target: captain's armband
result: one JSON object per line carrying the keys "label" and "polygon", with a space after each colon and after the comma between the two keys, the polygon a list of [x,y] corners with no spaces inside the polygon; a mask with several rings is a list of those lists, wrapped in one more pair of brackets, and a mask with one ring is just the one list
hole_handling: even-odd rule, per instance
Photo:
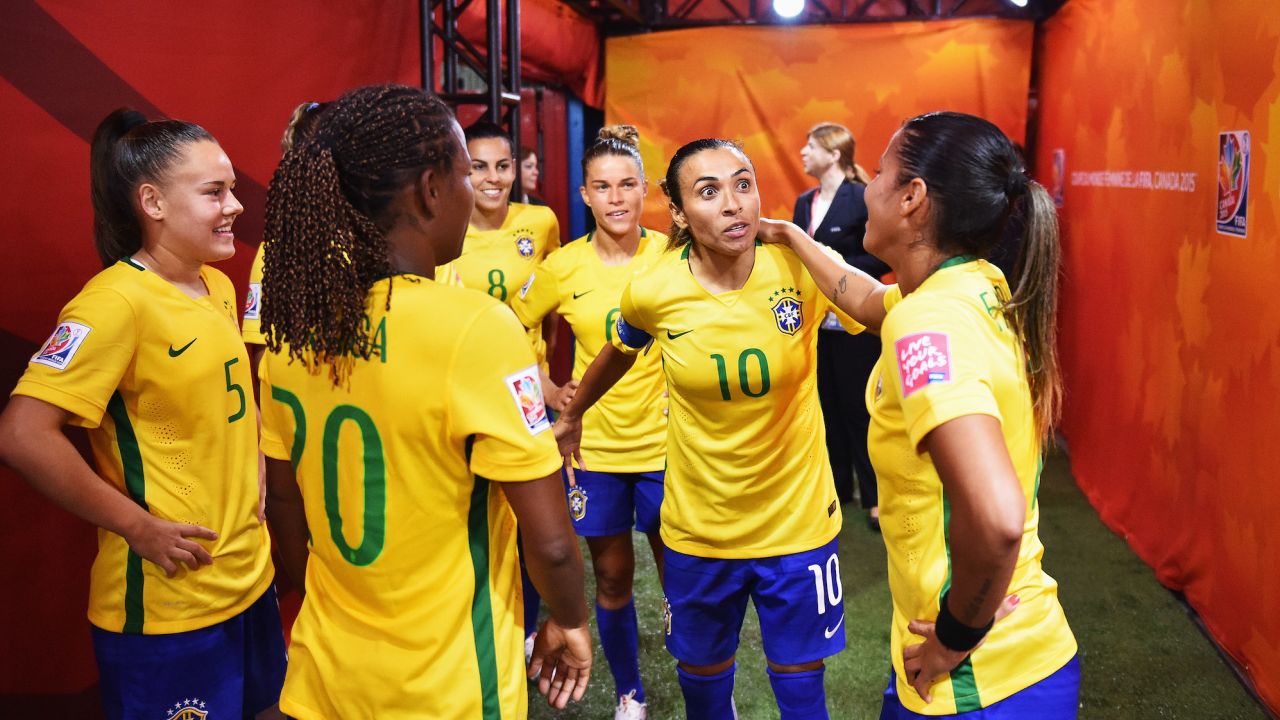
{"label": "captain's armband", "polygon": [[615,324],[615,336],[617,337],[620,350],[628,351],[632,354],[642,349],[652,341],[652,336],[643,330],[628,323],[620,314]]}

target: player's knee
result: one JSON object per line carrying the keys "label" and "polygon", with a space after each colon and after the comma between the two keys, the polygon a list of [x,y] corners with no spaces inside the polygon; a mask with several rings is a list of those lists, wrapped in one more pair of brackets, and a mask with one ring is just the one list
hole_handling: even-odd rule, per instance
{"label": "player's knee", "polygon": [[611,609],[618,609],[631,601],[633,590],[633,580],[630,573],[618,572],[610,572],[600,569],[597,565],[596,574],[597,601],[601,606]]}
{"label": "player's knee", "polygon": [[727,659],[719,663],[704,665],[692,665],[682,662],[678,663],[679,667],[689,674],[701,676],[711,676],[720,674],[729,669],[735,662],[737,656],[732,656]]}
{"label": "player's knee", "polygon": [[819,669],[824,667],[824,661],[820,659],[809,663],[795,664],[782,664],[767,660],[768,667],[776,673],[792,673],[807,672]]}

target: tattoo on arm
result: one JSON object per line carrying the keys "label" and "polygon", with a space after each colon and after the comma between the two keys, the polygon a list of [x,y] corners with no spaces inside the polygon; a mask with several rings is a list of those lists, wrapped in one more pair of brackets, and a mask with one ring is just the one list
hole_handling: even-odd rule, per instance
{"label": "tattoo on arm", "polygon": [[847,292],[848,276],[847,274],[841,276],[834,289],[832,295],[832,301],[835,302],[841,294]]}
{"label": "tattoo on arm", "polygon": [[966,621],[976,618],[982,606],[986,601],[990,593],[992,584],[992,580],[988,578],[984,580],[978,592],[967,604],[964,610]]}

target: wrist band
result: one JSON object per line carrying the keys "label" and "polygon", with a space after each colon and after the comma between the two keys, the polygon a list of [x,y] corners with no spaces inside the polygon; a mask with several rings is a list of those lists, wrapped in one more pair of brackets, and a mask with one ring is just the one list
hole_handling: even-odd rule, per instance
{"label": "wrist band", "polygon": [[962,623],[951,614],[948,605],[949,590],[941,598],[939,612],[935,624],[935,633],[939,641],[944,647],[957,652],[968,652],[978,645],[991,629],[994,622],[994,618],[983,626],[978,628],[971,627]]}

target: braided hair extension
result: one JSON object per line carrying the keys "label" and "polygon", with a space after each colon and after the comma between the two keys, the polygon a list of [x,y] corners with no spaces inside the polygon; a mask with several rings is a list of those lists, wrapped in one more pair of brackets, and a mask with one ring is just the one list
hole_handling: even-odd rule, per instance
{"label": "braided hair extension", "polygon": [[[274,353],[286,348],[290,359],[302,360],[314,371],[326,364],[335,386],[344,383],[357,357],[367,359],[377,352],[366,311],[366,297],[374,282],[393,275],[385,234],[397,220],[390,211],[393,199],[428,168],[450,168],[460,147],[452,137],[453,114],[439,98],[408,86],[380,85],[352,90],[325,109],[313,134],[292,147],[283,157],[268,188],[264,258],[262,324],[267,346]],[[390,310],[391,294],[389,287],[385,308]]]}

